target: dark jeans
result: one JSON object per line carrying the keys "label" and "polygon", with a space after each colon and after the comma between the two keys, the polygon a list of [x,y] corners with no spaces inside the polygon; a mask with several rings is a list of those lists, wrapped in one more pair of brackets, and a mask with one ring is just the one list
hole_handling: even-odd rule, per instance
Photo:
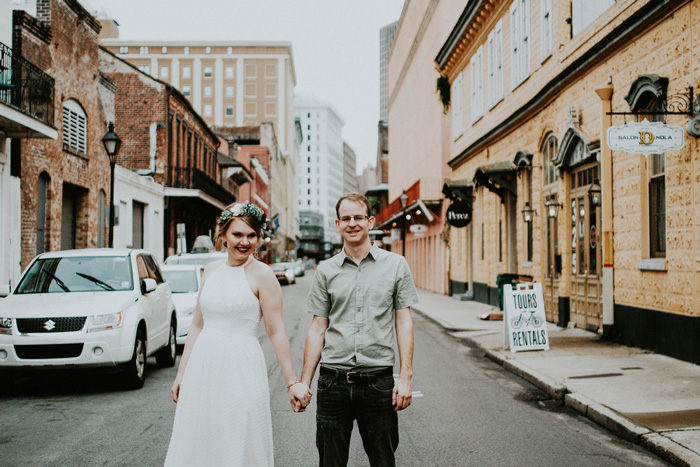
{"label": "dark jeans", "polygon": [[391,369],[369,382],[348,383],[344,375],[329,375],[325,369],[319,375],[317,390],[317,427],[316,440],[321,467],[342,467],[347,466],[353,421],[357,420],[364,447],[372,467],[395,467],[395,454],[399,441],[397,415],[392,404],[392,394],[394,383]]}

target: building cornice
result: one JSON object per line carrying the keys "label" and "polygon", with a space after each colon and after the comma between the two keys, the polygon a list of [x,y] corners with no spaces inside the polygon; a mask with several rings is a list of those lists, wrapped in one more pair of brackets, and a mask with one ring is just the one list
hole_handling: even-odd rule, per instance
{"label": "building cornice", "polygon": [[557,97],[560,93],[583,75],[586,71],[591,69],[616,52],[635,37],[663,20],[683,5],[675,0],[651,0],[575,60],[547,83],[543,84],[541,90],[526,103],[462,151],[447,163],[450,167],[455,168],[475,154],[512,131],[521,125]]}

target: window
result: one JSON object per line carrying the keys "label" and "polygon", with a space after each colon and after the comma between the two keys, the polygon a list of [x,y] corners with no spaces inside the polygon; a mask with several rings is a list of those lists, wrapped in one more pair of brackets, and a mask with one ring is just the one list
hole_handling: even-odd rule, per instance
{"label": "window", "polygon": [[160,78],[168,78],[169,73],[169,69],[168,66],[161,66],[160,69]]}
{"label": "window", "polygon": [[162,54],[167,54],[167,50],[168,50],[167,46],[163,46],[161,49]]}
{"label": "window", "polygon": [[232,66],[227,66],[225,69],[225,77],[229,79],[233,79],[235,75],[234,72],[234,67]]}
{"label": "window", "polygon": [[229,46],[228,48],[227,46],[227,54],[232,55],[233,53],[233,47]]}
{"label": "window", "polygon": [[530,73],[530,46],[529,42],[530,28],[530,4],[529,0],[514,0],[510,7],[511,63],[511,86],[514,90]]}
{"label": "window", "polygon": [[452,104],[452,139],[455,140],[459,138],[463,133],[463,75],[461,71],[452,84],[451,96]]}
{"label": "window", "polygon": [[211,47],[209,46],[208,45],[205,49],[205,54],[211,54]]}
{"label": "window", "polygon": [[204,77],[211,77],[212,75],[212,67],[210,66],[205,66],[204,69]]}
{"label": "window", "polygon": [[210,117],[211,115],[212,117],[212,105],[208,104],[204,106],[204,116]]}
{"label": "window", "polygon": [[257,97],[257,84],[255,83],[249,83],[245,84],[245,97],[248,97],[253,98]]}
{"label": "window", "polygon": [[257,65],[245,65],[245,77],[248,78],[257,78]]}
{"label": "window", "polygon": [[225,95],[228,97],[233,97],[234,95],[234,86],[230,85],[227,85],[225,89]]}
{"label": "window", "polygon": [[609,8],[613,6],[616,0],[572,0],[571,5],[571,37],[574,37],[601,15]]}
{"label": "window", "polygon": [[546,186],[556,182],[556,173],[553,161],[556,155],[557,149],[557,139],[554,135],[550,135],[546,140],[542,149],[543,173],[543,185]]}
{"label": "window", "polygon": [[[36,245],[36,253],[37,255],[46,251],[46,213],[48,194],[50,182],[50,178],[46,172],[42,172],[39,177],[37,191],[38,191],[37,202],[37,222]],[[105,193],[102,190],[101,193]]]}
{"label": "window", "polygon": [[140,47],[140,54],[145,55],[147,55],[149,52],[149,47],[147,46],[144,46]]}
{"label": "window", "polygon": [[204,86],[204,96],[207,97],[211,97],[212,95],[212,87],[211,85],[208,85]]}
{"label": "window", "polygon": [[226,114],[227,116],[231,116],[234,114],[234,110],[232,105],[227,105],[226,108]]}
{"label": "window", "polygon": [[189,53],[189,47],[187,46],[185,46],[183,50],[183,53],[186,55],[190,54]]}
{"label": "window", "polygon": [[471,120],[473,125],[483,114],[483,61],[483,48],[479,47],[474,55],[470,58],[471,84],[471,101],[470,105],[471,111]]}
{"label": "window", "polygon": [[127,46],[121,46],[119,50],[120,50],[120,54],[128,54],[129,52],[129,47]]}
{"label": "window", "polygon": [[77,101],[72,99],[67,99],[63,104],[63,145],[84,154],[87,154],[87,120],[86,115],[83,109]]}
{"label": "window", "polygon": [[489,108],[492,108],[503,99],[503,67],[502,44],[502,21],[499,21],[489,35],[487,40],[488,44],[488,97]]}
{"label": "window", "polygon": [[189,85],[185,85],[184,87],[183,85],[183,95],[187,97],[189,97],[191,93],[191,88]]}
{"label": "window", "polygon": [[141,71],[147,74],[150,74],[150,65],[139,65],[138,68]]}
{"label": "window", "polygon": [[541,0],[541,21],[540,19],[541,27],[541,46],[542,62],[552,54],[552,0]]}
{"label": "window", "polygon": [[191,67],[189,66],[184,66],[182,70],[182,77],[185,78],[191,78]]}

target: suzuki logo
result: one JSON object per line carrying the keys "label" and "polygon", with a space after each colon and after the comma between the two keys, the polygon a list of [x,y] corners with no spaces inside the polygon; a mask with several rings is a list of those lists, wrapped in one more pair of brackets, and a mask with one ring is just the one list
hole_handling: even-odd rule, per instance
{"label": "suzuki logo", "polygon": [[53,320],[49,319],[49,320],[45,322],[43,327],[48,331],[49,331],[53,330],[56,326],[56,324]]}

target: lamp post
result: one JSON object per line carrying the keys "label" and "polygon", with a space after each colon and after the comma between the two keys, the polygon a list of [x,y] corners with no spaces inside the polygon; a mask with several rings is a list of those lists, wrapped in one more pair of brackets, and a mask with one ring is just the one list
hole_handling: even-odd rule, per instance
{"label": "lamp post", "polygon": [[408,197],[404,189],[403,192],[399,199],[402,209],[402,254],[405,258],[406,234],[406,215],[405,211],[408,201]]}
{"label": "lamp post", "polygon": [[601,204],[601,187],[598,179],[594,179],[593,183],[588,190],[588,194],[590,199],[590,203],[593,208],[599,207]]}
{"label": "lamp post", "polygon": [[114,174],[117,154],[121,144],[121,140],[114,131],[114,122],[109,122],[108,127],[108,131],[102,139],[103,144],[109,158],[110,166],[110,183],[109,228],[108,247],[113,248],[114,211]]}

